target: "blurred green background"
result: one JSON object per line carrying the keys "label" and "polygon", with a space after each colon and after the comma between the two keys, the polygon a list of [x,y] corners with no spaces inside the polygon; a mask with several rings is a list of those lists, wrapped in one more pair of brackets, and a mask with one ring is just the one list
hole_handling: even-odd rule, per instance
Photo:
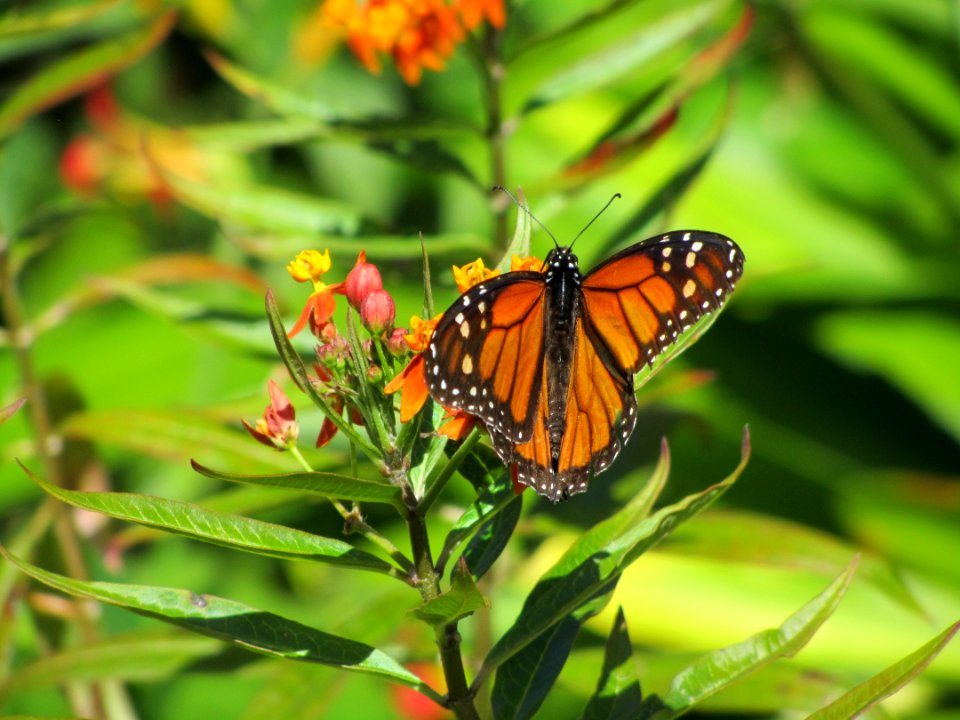
{"label": "blurred green background", "polygon": [[[503,34],[483,28],[459,47],[444,69],[409,87],[387,60],[381,75],[368,73],[324,20],[320,2],[305,0],[200,0],[177,2],[0,2],[0,247],[3,263],[0,405],[45,396],[46,419],[31,401],[0,428],[0,542],[32,548],[38,565],[64,571],[57,532],[75,532],[91,577],[196,589],[254,604],[390,650],[403,660],[433,662],[432,638],[405,614],[416,599],[382,580],[302,563],[274,562],[128,527],[46,503],[13,458],[74,488],[126,490],[209,504],[337,536],[340,519],[324,505],[230,489],[190,471],[189,458],[236,473],[291,470],[294,460],[253,443],[238,424],[263,412],[266,379],[283,379],[262,312],[264,289],[272,286],[292,324],[307,295],[283,270],[299,249],[330,247],[338,281],[364,248],[398,304],[398,325],[422,310],[419,232],[424,234],[439,307],[457,294],[448,268],[477,258],[498,262],[515,213],[489,186],[523,187],[533,211],[561,241],[572,238],[614,192],[624,195],[576,245],[584,268],[622,246],[669,228],[705,228],[734,237],[747,255],[745,276],[723,315],[701,342],[640,391],[642,415],[628,448],[587,494],[556,507],[528,493],[517,538],[491,574],[492,610],[462,627],[477,648],[509,626],[528,587],[580,529],[606,516],[641,486],[666,435],[673,459],[667,501],[717,482],[736,464],[743,425],[750,424],[754,454],[745,475],[717,506],[632,567],[618,589],[648,692],[659,692],[694,655],[778,624],[862,552],[859,574],[837,613],[797,659],[776,664],[704,706],[703,713],[768,716],[808,711],[917,648],[960,616],[960,5],[948,0],[771,0],[760,2],[673,0],[509,4]],[[95,640],[84,639],[66,608],[42,592],[28,597],[6,566],[0,584],[9,611],[3,625],[0,712],[66,716],[72,710],[55,683],[84,676],[83,647],[106,647],[97,667],[115,679],[115,717],[235,718],[396,716],[398,707],[383,682],[238,653],[112,608],[100,609]],[[877,717],[960,718],[960,645],[953,643],[917,682],[872,713]],[[581,638],[541,716],[566,718],[592,692],[616,603]],[[322,419],[289,385],[309,449]],[[318,469],[344,467],[347,447],[336,442],[311,458]],[[452,506],[470,501],[470,487],[453,482],[443,499]],[[370,520],[402,540],[402,526],[374,513]],[[533,249],[541,256],[553,245],[536,230]],[[47,439],[48,460],[37,454],[37,437]]]}

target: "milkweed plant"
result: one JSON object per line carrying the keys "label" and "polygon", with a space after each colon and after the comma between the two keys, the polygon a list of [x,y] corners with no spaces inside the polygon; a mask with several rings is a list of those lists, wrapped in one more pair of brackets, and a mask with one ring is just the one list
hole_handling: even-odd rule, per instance
{"label": "milkweed plant", "polygon": [[[594,522],[548,560],[539,577],[517,579],[525,595],[512,598],[496,569],[533,503],[555,507],[524,486],[494,452],[484,425],[462,410],[446,408],[431,399],[424,377],[424,354],[443,307],[434,302],[430,238],[422,238],[423,302],[401,309],[379,266],[364,251],[303,248],[287,265],[289,280],[303,287],[303,311],[287,313],[269,291],[265,303],[269,332],[287,380],[268,380],[262,417],[241,419],[249,438],[288,460],[288,472],[243,475],[219,469],[201,454],[193,459],[193,470],[215,481],[290,493],[316,513],[334,511],[342,521],[341,532],[325,534],[224,510],[144,494],[71,490],[23,462],[23,471],[52,498],[84,510],[249,554],[327,565],[334,574],[366,573],[405,591],[405,613],[386,641],[373,644],[216,594],[216,587],[200,590],[88,580],[80,574],[61,574],[32,563],[16,547],[1,550],[6,560],[29,577],[64,593],[120,607],[276,660],[319,665],[378,678],[403,717],[532,718],[548,699],[586,623],[595,631],[599,613],[622,602],[616,591],[624,571],[683,523],[689,522],[731,488],[746,467],[751,446],[745,430],[740,463],[724,478],[708,478],[695,493],[669,503],[660,500],[671,469],[666,440],[647,480],[611,514]],[[503,0],[329,0],[318,5],[318,23],[338,33],[364,68],[378,74],[391,67],[411,86],[442,70],[464,44],[483,78],[491,174],[484,187],[505,183],[504,139],[510,130],[501,112],[502,39],[512,11]],[[850,566],[780,625],[688,660],[657,693],[647,691],[623,608],[613,614],[604,648],[589,669],[592,692],[569,717],[673,719],[777,660],[798,652],[833,613],[852,579],[857,560]],[[169,133],[125,115],[100,88],[87,107],[97,132],[75,139],[61,158],[61,178],[75,192],[113,191],[147,198],[161,206],[175,199],[199,207],[200,162],[181,134]],[[552,181],[551,192],[572,192],[618,168],[650,147],[674,125],[678,109],[696,88],[721,72],[745,41],[754,11],[740,7],[731,27],[671,80],[631,107]],[[544,261],[530,252],[531,222],[522,194],[513,233],[498,211],[493,241],[501,257],[460,258],[450,277],[460,293],[503,272],[541,269]],[[895,667],[838,697],[813,717],[852,717],[907,682],[948,642],[956,626]],[[530,110],[606,79],[599,59],[556,78],[525,105]],[[289,99],[212,52],[209,61],[230,83],[281,113]],[[690,183],[709,156],[709,148],[663,187],[631,220],[634,229],[644,226]],[[715,16],[681,15],[660,29],[680,36]],[[405,641],[407,625],[425,627],[434,640],[428,652]],[[142,42],[160,42],[174,20],[164,14]],[[323,416],[317,436],[305,434],[300,419],[316,411]],[[573,35],[591,26],[589,17],[575,22],[556,36]],[[332,472],[327,457],[345,450],[343,468]],[[665,364],[665,358],[637,378],[638,388]],[[639,64],[645,55],[639,48],[624,55]],[[332,267],[353,267],[339,277]],[[125,140],[106,142],[108,131]],[[567,503],[587,502],[589,493]]]}

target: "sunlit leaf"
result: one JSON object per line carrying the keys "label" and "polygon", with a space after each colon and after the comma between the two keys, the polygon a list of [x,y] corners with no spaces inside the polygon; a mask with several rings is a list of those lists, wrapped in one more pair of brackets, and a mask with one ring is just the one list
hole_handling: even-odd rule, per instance
{"label": "sunlit leaf", "polygon": [[28,664],[13,673],[0,688],[0,698],[9,697],[38,688],[53,687],[66,682],[106,680],[116,680],[140,682],[153,681],[167,677],[189,664],[222,652],[222,644],[212,639],[184,634],[146,632],[115,637],[66,649]]}
{"label": "sunlit leaf", "polygon": [[79,51],[68,57],[56,61],[19,86],[0,107],[0,137],[7,135],[26,119],[57,103],[90,89],[103,82],[106,77],[134,63],[155,48],[172,29],[177,13],[167,12],[147,28],[134,31],[120,38],[106,41]]}
{"label": "sunlit leaf", "polygon": [[312,534],[304,531],[250,518],[213,511],[194,504],[131,493],[103,492],[78,492],[56,487],[42,480],[21,465],[34,482],[50,494],[76,507],[105,514],[111,517],[169,531],[192,538],[258,554],[281,558],[310,560],[350,568],[390,574],[394,570],[388,563],[345,542]]}
{"label": "sunlit leaf", "polygon": [[192,465],[196,471],[209,477],[235,482],[272,487],[281,487],[318,494],[326,497],[363,502],[372,502],[402,506],[400,487],[383,482],[376,482],[334,473],[316,472],[303,472],[278,475],[246,475],[220,472],[201,465],[194,461]]}
{"label": "sunlit leaf", "polygon": [[669,712],[668,717],[679,716],[706,698],[738,680],[743,676],[761,669],[778,658],[793,655],[803,647],[835,610],[853,577],[856,566],[855,562],[832,582],[825,590],[786,620],[779,628],[761,631],[745,641],[710,653],[677,675],[663,701]]}
{"label": "sunlit leaf", "polygon": [[709,1],[680,9],[656,22],[652,22],[627,38],[603,48],[594,55],[558,72],[538,89],[524,107],[528,111],[571,95],[599,87],[618,78],[697,32],[718,16],[728,6],[726,2]]}
{"label": "sunlit leaf", "polygon": [[104,582],[90,582],[75,580],[34,566],[0,548],[0,554],[28,575],[51,587],[73,595],[90,598],[129,609],[140,614],[174,624],[200,634],[207,635],[258,653],[304,662],[311,662],[378,676],[416,688],[423,687],[422,681],[385,653],[365,644],[320,631],[297,622],[229,599],[173,588]]}
{"label": "sunlit leaf", "polygon": [[960,630],[960,623],[955,623],[929,642],[882,672],[854,688],[824,708],[808,716],[808,720],[845,720],[849,718],[857,717],[887,697],[895,693],[921,673],[927,666],[944,648]]}
{"label": "sunlit leaf", "polygon": [[[518,618],[489,653],[479,674],[477,682],[557,622],[589,602],[599,594],[606,595],[625,568],[647,550],[668,535],[676,525],[692,517],[705,508],[730,487],[745,467],[749,454],[749,445],[745,434],[741,463],[728,478],[714,486],[646,516],[648,498],[644,492],[620,511],[587,531],[538,582],[527,598]],[[664,455],[655,476],[666,472],[667,463]]]}

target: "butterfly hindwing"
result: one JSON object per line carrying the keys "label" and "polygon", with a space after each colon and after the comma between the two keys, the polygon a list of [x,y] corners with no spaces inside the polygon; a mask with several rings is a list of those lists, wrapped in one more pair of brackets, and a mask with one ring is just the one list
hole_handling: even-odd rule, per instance
{"label": "butterfly hindwing", "polygon": [[595,330],[612,352],[617,362],[626,372],[635,373],[644,365],[650,364],[703,316],[720,308],[743,272],[743,254],[733,241],[719,234],[700,231],[674,231],[636,244],[613,256],[586,275],[582,284],[584,312]]}
{"label": "butterfly hindwing", "polygon": [[427,350],[425,375],[428,388],[435,399],[443,405],[463,410],[480,418],[492,432],[497,432],[515,443],[531,436],[533,421],[533,401],[542,382],[543,358],[543,295],[545,288],[542,274],[533,272],[522,272],[494,277],[476,285],[458,299],[439,321]]}

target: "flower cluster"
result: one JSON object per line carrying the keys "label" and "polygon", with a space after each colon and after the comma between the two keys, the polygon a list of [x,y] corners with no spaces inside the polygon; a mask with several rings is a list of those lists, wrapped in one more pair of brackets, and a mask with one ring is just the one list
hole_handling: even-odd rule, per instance
{"label": "flower cluster", "polygon": [[[421,411],[429,397],[424,372],[426,351],[441,315],[426,319],[413,315],[408,329],[394,327],[395,303],[383,283],[378,267],[367,261],[365,252],[360,252],[354,266],[343,281],[329,284],[321,278],[332,269],[329,251],[306,250],[298,254],[286,269],[296,282],[311,283],[312,289],[298,320],[288,334],[293,337],[308,327],[317,340],[314,384],[327,406],[328,411],[360,427],[376,420],[372,413],[387,413],[392,424],[393,402],[388,396],[400,392],[399,421],[406,424]],[[243,423],[256,439],[278,449],[292,449],[298,434],[293,407],[277,386],[270,382],[271,404],[255,426]],[[333,319],[338,295],[345,296],[349,306],[358,313],[366,338],[356,338],[354,343],[339,332]],[[453,267],[453,275],[459,290],[465,292],[475,285],[499,274],[498,270],[487,268],[480,258],[471,263]],[[439,434],[455,440],[464,438],[477,423],[475,418],[461,410],[446,408],[447,420],[436,430]],[[338,425],[328,415],[315,442],[317,447],[326,446],[338,431]],[[511,270],[540,271],[543,265],[539,259],[513,256]],[[374,407],[364,404],[365,395],[361,383],[375,391]]]}
{"label": "flower cluster", "polygon": [[419,82],[424,68],[439,72],[468,33],[476,29],[485,20],[498,29],[505,24],[505,9],[503,0],[453,0],[452,4],[444,0],[368,0],[359,3],[355,0],[326,0],[323,9],[327,22],[332,26],[345,31],[350,49],[372,73],[379,73],[381,69],[380,55],[391,56],[401,75],[408,84],[414,85]]}

